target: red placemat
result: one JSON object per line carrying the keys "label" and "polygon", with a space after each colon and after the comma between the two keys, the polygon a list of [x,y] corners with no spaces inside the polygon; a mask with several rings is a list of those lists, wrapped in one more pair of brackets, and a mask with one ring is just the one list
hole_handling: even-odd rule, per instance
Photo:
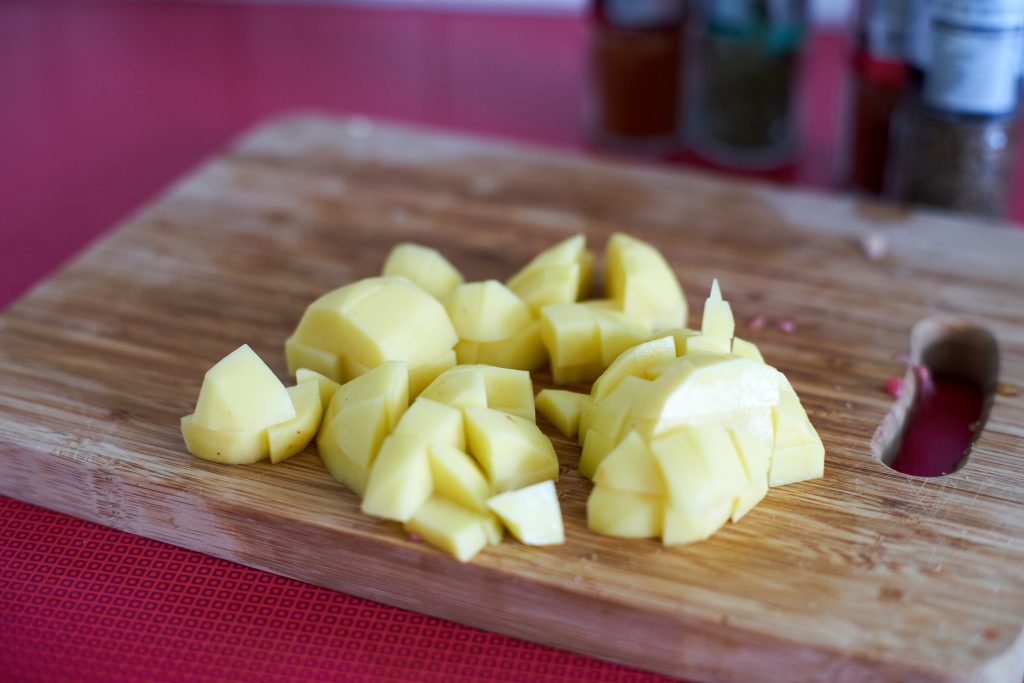
{"label": "red placemat", "polygon": [[586,680],[646,682],[664,678],[368,601],[111,529],[0,496],[0,652],[0,678],[6,681],[119,681],[123,680],[298,681],[323,680],[372,681],[547,681]]}

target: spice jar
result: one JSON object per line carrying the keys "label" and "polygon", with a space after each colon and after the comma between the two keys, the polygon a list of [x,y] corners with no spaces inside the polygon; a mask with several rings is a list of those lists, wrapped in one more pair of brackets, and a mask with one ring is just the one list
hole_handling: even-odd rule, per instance
{"label": "spice jar", "polygon": [[880,194],[885,187],[884,181],[889,155],[890,125],[909,73],[905,57],[907,0],[866,0],[861,6],[852,65],[851,113],[847,139],[846,166],[847,182],[854,188],[873,194]]}
{"label": "spice jar", "polygon": [[918,50],[915,67],[895,132],[897,149],[894,176],[895,195],[903,200],[997,217],[1006,213],[1016,147],[1021,67],[1024,50],[1024,0],[934,0],[927,17],[911,17],[919,25],[916,31],[925,47]]}
{"label": "spice jar", "polygon": [[591,77],[589,114],[591,139],[599,146],[620,151],[645,154],[660,154],[673,152],[681,144],[683,33],[686,6],[684,0],[596,0],[592,3],[590,46]]}
{"label": "spice jar", "polygon": [[800,53],[806,32],[806,3],[802,0],[703,0],[695,21],[695,62],[692,74],[694,94],[691,102],[689,140],[695,151],[715,163],[743,168],[769,168],[793,161],[797,150],[798,132],[795,100]]}

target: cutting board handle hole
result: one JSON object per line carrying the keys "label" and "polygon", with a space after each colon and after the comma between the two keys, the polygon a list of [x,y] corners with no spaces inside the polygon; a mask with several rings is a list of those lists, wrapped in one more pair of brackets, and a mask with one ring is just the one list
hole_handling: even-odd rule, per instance
{"label": "cutting board handle hole", "polygon": [[983,428],[996,391],[999,366],[998,343],[989,330],[959,320],[933,318],[920,321],[912,330],[908,369],[902,381],[902,392],[874,435],[872,446],[874,455],[890,468],[905,474],[927,477],[946,476],[967,465],[971,447]]}

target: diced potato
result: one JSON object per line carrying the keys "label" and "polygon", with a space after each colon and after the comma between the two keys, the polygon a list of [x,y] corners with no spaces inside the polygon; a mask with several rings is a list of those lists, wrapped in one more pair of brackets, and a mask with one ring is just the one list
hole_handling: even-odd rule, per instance
{"label": "diced potato", "polygon": [[195,424],[209,429],[223,431],[249,432],[264,429],[274,424],[290,420],[296,416],[296,412],[286,388],[270,369],[248,345],[243,345],[223,358],[206,372],[192,418]]}
{"label": "diced potato", "polygon": [[480,364],[529,371],[539,368],[547,361],[547,351],[541,339],[539,322],[534,320],[510,338],[489,342],[460,341],[456,347],[459,364]]}
{"label": "diced potato", "polygon": [[733,338],[735,326],[733,314],[729,303],[722,298],[717,279],[714,279],[712,285],[710,294],[705,303],[702,319],[701,333],[707,337],[716,337],[728,340]]}
{"label": "diced potato", "polygon": [[501,283],[495,280],[462,284],[455,288],[445,299],[445,308],[460,340],[478,342],[490,342],[510,338],[530,324],[533,319],[529,307],[513,292]]}
{"label": "diced potato", "polygon": [[330,421],[326,421],[317,438],[318,452],[329,473],[338,481],[344,484],[360,497],[364,495],[369,472],[388,430],[388,402],[383,396],[376,396],[345,405]]}
{"label": "diced potato", "polygon": [[633,422],[647,438],[656,437],[678,427],[689,424],[715,414],[775,405],[779,401],[778,372],[774,368],[745,358],[710,354],[685,355],[672,363],[654,382],[643,398],[636,403],[632,412]]}
{"label": "diced potato", "polygon": [[408,523],[416,512],[430,497],[433,491],[433,484],[427,446],[422,439],[393,433],[385,439],[370,472],[361,507],[362,511],[369,515]]}
{"label": "diced potato", "polygon": [[674,510],[693,513],[700,513],[717,505],[723,500],[729,502],[729,510],[725,517],[731,514],[734,500],[746,485],[747,477],[727,429],[715,426],[685,427],[649,443],[649,447],[663,475],[667,493],[667,505]]}
{"label": "diced potato", "polygon": [[181,418],[180,424],[186,447],[191,454],[202,459],[225,464],[249,464],[265,459],[268,455],[268,447],[267,432],[266,428],[244,431],[227,431],[211,429],[195,422],[193,414]]}
{"label": "diced potato", "polygon": [[742,339],[738,337],[734,337],[732,343],[731,351],[733,355],[748,358],[764,364],[764,358],[756,345],[751,342]]}
{"label": "diced potato", "polygon": [[415,368],[409,370],[409,394],[411,398],[416,398],[432,382],[444,372],[456,366],[457,362],[457,353],[453,349],[443,353],[434,359]]}
{"label": "diced potato", "polygon": [[389,360],[407,361],[412,375],[422,366],[431,364],[451,352],[458,338],[442,305],[426,292],[403,277],[380,277],[362,280],[325,294],[308,307],[294,333],[286,345],[290,369],[294,372],[299,366],[309,367],[337,381],[343,380],[336,367],[332,368],[326,355],[318,364],[299,351],[307,347],[337,356],[342,364],[352,372],[373,368]]}
{"label": "diced potato", "polygon": [[429,454],[435,494],[444,496],[465,507],[482,512],[487,512],[487,500],[492,494],[492,489],[474,459],[461,450],[450,446],[435,445],[430,447]]}
{"label": "diced potato", "polygon": [[527,371],[484,365],[460,365],[448,371],[446,375],[474,373],[483,376],[487,398],[487,407],[493,410],[498,410],[520,416],[531,421],[535,420],[535,408],[532,381]]}
{"label": "diced potato", "polygon": [[454,368],[441,374],[420,394],[420,398],[433,400],[455,408],[460,408],[468,406],[483,407],[488,406],[486,387],[483,373],[476,371],[460,371]]}
{"label": "diced potato", "polygon": [[685,341],[685,354],[707,353],[722,354],[729,354],[731,351],[731,343],[729,339],[721,337],[701,334],[688,337]]}
{"label": "diced potato", "polygon": [[600,463],[614,448],[616,444],[613,438],[608,437],[590,428],[584,441],[578,467],[580,473],[588,478],[593,478]]}
{"label": "diced potato", "polygon": [[386,407],[387,427],[388,431],[392,430],[409,405],[409,379],[406,363],[399,361],[389,361],[358,377],[340,386],[333,396],[326,413],[327,418],[331,419],[342,411],[346,406],[372,398],[383,398]]}
{"label": "diced potato", "polygon": [[321,407],[323,411],[327,411],[334,394],[340,386],[339,383],[320,373],[304,367],[300,367],[295,371],[297,385],[312,381],[317,384]]}
{"label": "diced potato", "polygon": [[649,339],[649,333],[646,327],[640,322],[618,311],[594,311],[594,316],[598,326],[601,355],[601,363],[606,367],[610,365],[625,351]]}
{"label": "diced potato", "polygon": [[668,336],[636,345],[626,351],[616,358],[594,383],[591,392],[591,399],[595,402],[600,402],[627,376],[631,375],[648,379],[644,374],[647,368],[656,363],[671,361],[675,359],[675,342],[672,336]]}
{"label": "diced potato", "polygon": [[602,358],[599,327],[592,310],[581,304],[552,304],[541,309],[541,337],[551,360],[552,367],[561,367],[595,365],[600,366]]}
{"label": "diced potato", "polygon": [[685,326],[687,308],[682,289],[675,275],[660,252],[651,245],[622,233],[617,233],[607,242],[605,260],[605,288],[607,296],[617,302],[624,313],[642,321],[651,330],[661,330]]}
{"label": "diced potato", "polygon": [[774,431],[775,439],[769,476],[769,484],[774,487],[820,477],[824,475],[824,447],[790,383],[780,373],[779,382],[780,401],[773,411]]}
{"label": "diced potato", "polygon": [[555,384],[562,385],[588,384],[597,379],[606,368],[604,364],[600,362],[593,362],[580,365],[563,366],[555,365],[551,366],[552,379]]}
{"label": "diced potato", "polygon": [[411,442],[417,442],[424,446],[444,445],[464,450],[466,445],[462,410],[427,399],[419,398],[412,404],[399,421],[392,433],[393,436],[400,436]]}
{"label": "diced potato", "polygon": [[536,397],[536,409],[565,436],[571,438],[577,435],[580,414],[585,404],[590,402],[590,398],[585,394],[569,391],[550,389],[543,389]]}
{"label": "diced potato", "polygon": [[470,452],[479,463],[487,476],[494,490],[499,492],[515,489],[548,479],[558,480],[558,462],[552,444],[532,421],[518,416],[496,410],[467,407],[463,409]]}
{"label": "diced potato", "polygon": [[603,535],[624,538],[651,538],[661,536],[665,513],[663,497],[629,491],[620,491],[597,485],[590,493],[587,502],[587,523],[590,530]]}
{"label": "diced potato", "polygon": [[661,498],[667,494],[664,479],[657,461],[651,453],[645,440],[636,433],[630,431],[601,462],[594,475],[595,485],[605,488],[654,496]]}
{"label": "diced potato", "polygon": [[[687,339],[702,334],[695,330],[680,327],[661,331],[653,334],[655,338],[666,336],[670,336],[674,339],[676,348],[675,356],[681,356],[686,354]],[[649,379],[653,379],[653,377],[646,377]]]}
{"label": "diced potato", "polygon": [[707,539],[727,522],[733,509],[733,500],[724,500],[698,512],[692,512],[686,509],[666,508],[663,522],[662,541],[664,545],[673,545],[689,543]]}
{"label": "diced potato", "polygon": [[464,281],[463,277],[455,267],[437,250],[413,243],[400,243],[392,249],[383,266],[382,275],[405,277],[437,299],[442,299]]}
{"label": "diced potato", "polygon": [[558,303],[570,303],[576,301],[580,287],[581,269],[580,264],[567,264],[541,267],[523,272],[509,281],[509,288],[517,294],[527,304],[534,315],[538,315],[543,306]]}
{"label": "diced potato", "polygon": [[488,500],[488,506],[502,521],[515,538],[527,545],[555,545],[564,543],[564,531],[559,503],[553,481],[547,480],[522,488],[501,493]]}
{"label": "diced potato", "polygon": [[730,436],[738,454],[746,476],[746,485],[736,499],[731,516],[732,522],[737,522],[758,503],[764,498],[768,490],[768,473],[771,460],[771,448],[755,436],[741,430],[730,430]]}
{"label": "diced potato", "polygon": [[286,340],[285,347],[286,361],[289,369],[297,374],[300,369],[308,369],[329,378],[337,383],[344,380],[345,376],[342,358],[336,353],[322,350],[296,340],[294,336]]}
{"label": "diced potato", "polygon": [[409,533],[417,533],[428,543],[448,553],[462,562],[467,562],[488,545],[490,530],[486,527],[490,523],[486,515],[464,507],[453,501],[436,495],[426,500],[404,526]]}
{"label": "diced potato", "polygon": [[553,303],[568,303],[584,297],[590,288],[594,259],[592,254],[586,250],[585,235],[575,235],[540,253],[508,281],[508,287],[527,302],[536,315],[543,305]]}
{"label": "diced potato", "polygon": [[279,463],[301,452],[315,437],[320,426],[323,413],[318,382],[314,379],[294,386],[287,389],[297,415],[290,420],[274,424],[267,428],[269,454],[272,463]]}

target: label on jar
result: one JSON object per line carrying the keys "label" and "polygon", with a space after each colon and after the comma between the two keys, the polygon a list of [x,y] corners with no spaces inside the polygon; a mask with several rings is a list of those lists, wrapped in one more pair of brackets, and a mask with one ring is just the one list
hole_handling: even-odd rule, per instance
{"label": "label on jar", "polygon": [[862,40],[867,53],[874,58],[887,61],[903,61],[906,39],[906,29],[908,5],[907,0],[869,0],[865,3],[862,18]]}
{"label": "label on jar", "polygon": [[624,28],[643,28],[663,26],[681,21],[683,16],[684,0],[606,0],[604,9],[606,18],[611,25]]}
{"label": "label on jar", "polygon": [[952,112],[983,115],[999,115],[1011,112],[1019,102],[1021,62],[1024,57],[1024,0],[936,0],[931,28],[931,49],[930,62],[925,74],[923,98],[926,104],[934,108]]}

